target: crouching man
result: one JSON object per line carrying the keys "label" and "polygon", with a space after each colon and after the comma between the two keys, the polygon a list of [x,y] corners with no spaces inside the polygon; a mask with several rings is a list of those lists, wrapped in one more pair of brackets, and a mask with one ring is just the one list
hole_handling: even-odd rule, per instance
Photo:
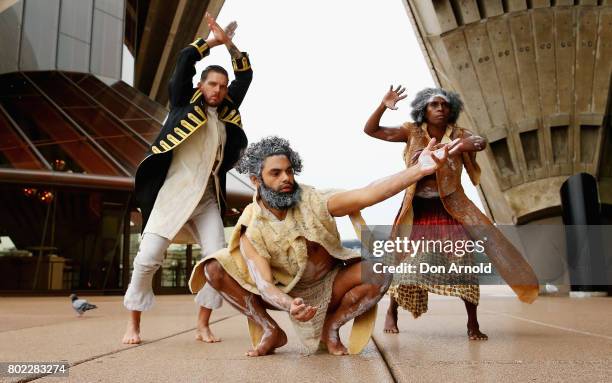
{"label": "crouching man", "polygon": [[237,167],[239,172],[248,174],[257,191],[251,204],[246,207],[237,224],[230,239],[228,248],[217,251],[204,259],[194,268],[190,281],[190,289],[197,293],[205,282],[210,283],[224,298],[248,318],[254,348],[247,352],[248,357],[265,355],[286,344],[287,338],[285,333],[265,310],[270,309],[287,311],[297,333],[309,352],[315,352],[321,342],[332,355],[344,355],[348,353],[339,336],[339,328],[350,320],[366,313],[377,304],[388,288],[391,279],[386,276],[362,280],[362,264],[359,253],[343,248],[334,217],[358,215],[360,210],[391,197],[434,171],[445,162],[454,143],[435,146],[435,138],[421,154],[418,163],[399,173],[374,182],[363,188],[346,191],[323,192],[296,182],[294,176],[302,170],[301,160],[297,152],[293,151],[286,140],[278,137],[269,137],[250,145]]}

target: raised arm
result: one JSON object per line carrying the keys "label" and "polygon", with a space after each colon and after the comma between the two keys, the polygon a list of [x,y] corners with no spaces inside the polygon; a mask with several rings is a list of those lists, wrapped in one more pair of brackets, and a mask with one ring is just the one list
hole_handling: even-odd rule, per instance
{"label": "raised arm", "polygon": [[[181,50],[174,70],[169,82],[169,101],[171,106],[181,106],[189,103],[193,94],[193,78],[196,73],[195,65],[200,60],[209,55],[210,49],[224,43],[215,33],[206,40],[199,38],[185,48]],[[225,30],[221,29],[223,36],[233,35],[237,25],[234,21],[227,26]]]}
{"label": "raised arm", "polygon": [[253,74],[247,52],[241,52],[235,45],[232,40],[234,36],[237,25],[235,21],[231,23],[223,30],[215,20],[207,12],[206,17],[209,27],[216,39],[225,45],[232,59],[232,64],[234,72],[235,78],[228,87],[228,96],[237,107],[240,106],[247,92],[252,79]]}
{"label": "raised arm", "polygon": [[451,144],[435,146],[435,138],[432,138],[427,147],[422,152],[416,164],[398,173],[375,181],[365,187],[335,194],[330,197],[327,203],[327,207],[330,214],[337,217],[347,215],[385,200],[395,195],[420,179],[425,176],[433,173],[445,162],[449,154],[454,154],[459,150],[456,146],[458,139],[453,141]]}
{"label": "raised arm", "polygon": [[193,94],[193,77],[196,73],[195,64],[210,53],[211,44],[216,44],[213,42],[205,41],[204,39],[199,38],[185,48],[181,50],[176,64],[168,85],[170,107],[185,105],[188,104]]}
{"label": "raised arm", "polygon": [[397,102],[402,100],[407,97],[404,93],[405,89],[399,86],[394,90],[392,85],[384,96],[380,104],[371,115],[367,121],[364,128],[364,132],[370,136],[383,140],[391,142],[407,142],[407,135],[405,130],[400,127],[384,127],[380,126],[380,119],[387,108],[394,110],[398,109],[396,105]]}
{"label": "raised arm", "polygon": [[315,314],[317,309],[304,303],[302,298],[294,298],[284,293],[275,286],[270,265],[267,260],[257,253],[257,251],[247,237],[243,234],[240,239],[240,247],[241,253],[247,264],[251,276],[261,294],[262,298],[273,306],[281,310],[289,312],[292,317],[299,321],[309,321]]}

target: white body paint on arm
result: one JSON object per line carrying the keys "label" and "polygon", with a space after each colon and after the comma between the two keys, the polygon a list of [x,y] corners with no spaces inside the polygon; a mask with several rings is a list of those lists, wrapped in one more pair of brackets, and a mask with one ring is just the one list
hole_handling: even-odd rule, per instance
{"label": "white body paint on arm", "polygon": [[274,285],[273,278],[270,266],[266,259],[261,257],[245,235],[241,235],[240,246],[241,253],[247,264],[251,277],[254,281],[264,300],[280,310],[289,312],[293,298],[283,292]]}

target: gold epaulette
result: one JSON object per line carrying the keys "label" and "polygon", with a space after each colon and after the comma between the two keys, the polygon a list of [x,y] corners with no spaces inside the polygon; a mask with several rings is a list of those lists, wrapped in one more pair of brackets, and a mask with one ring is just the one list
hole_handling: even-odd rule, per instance
{"label": "gold epaulette", "polygon": [[237,58],[232,58],[232,64],[234,72],[240,72],[245,71],[251,69],[251,66],[249,58],[247,53],[246,52],[242,52],[242,56],[240,58],[236,59]]}
{"label": "gold epaulette", "polygon": [[209,46],[204,39],[200,38],[199,38],[190,44],[190,45],[194,47],[198,50],[199,53],[201,58],[207,56],[210,50]]}

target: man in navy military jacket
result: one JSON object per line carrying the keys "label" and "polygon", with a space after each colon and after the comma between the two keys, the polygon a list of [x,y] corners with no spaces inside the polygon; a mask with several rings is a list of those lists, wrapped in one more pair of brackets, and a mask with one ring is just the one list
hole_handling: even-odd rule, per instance
{"label": "man in navy military jacket", "polygon": [[[167,248],[172,242],[199,243],[205,256],[225,246],[222,216],[226,208],[226,172],[234,166],[247,144],[238,109],[246,94],[252,78],[252,71],[248,55],[238,50],[232,41],[237,25],[234,21],[223,30],[209,14],[205,16],[213,36],[206,40],[198,39],[180,52],[175,69],[169,84],[170,111],[161,131],[136,172],[135,195],[143,217],[143,233],[138,253],[134,260],[134,270],[124,300],[124,306],[131,312],[123,342],[129,344],[140,343],[140,313],[151,308],[154,302],[152,279],[155,272],[161,265]],[[195,298],[200,307],[196,339],[208,342],[219,341],[209,329],[210,312],[223,304],[220,295],[207,283]],[[235,78],[229,85],[228,73],[220,66],[210,65],[203,72],[195,89],[192,84],[196,63],[209,54],[210,48],[224,44],[231,56]]]}

